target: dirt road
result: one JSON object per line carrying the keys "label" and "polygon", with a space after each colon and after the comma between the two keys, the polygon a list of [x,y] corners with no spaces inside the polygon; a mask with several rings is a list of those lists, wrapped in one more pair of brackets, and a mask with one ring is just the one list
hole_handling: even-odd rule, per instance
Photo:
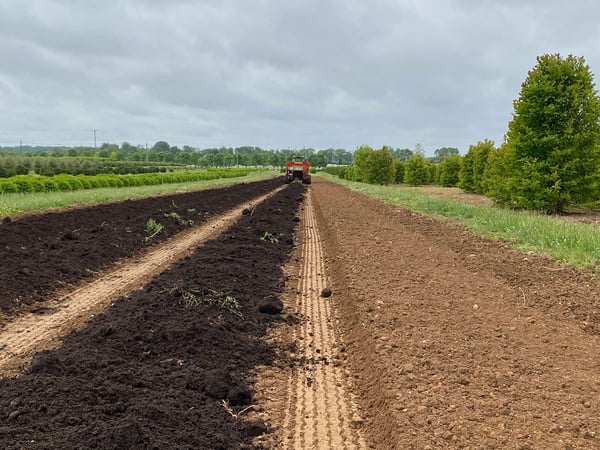
{"label": "dirt road", "polygon": [[329,289],[320,236],[314,216],[312,193],[307,197],[302,218],[303,225],[300,235],[303,242],[301,253],[301,266],[295,300],[295,310],[301,315],[302,325],[293,329],[292,336],[303,364],[290,376],[286,395],[287,403],[282,428],[288,436],[288,444],[290,448],[298,449],[321,448],[336,448],[353,449],[364,448],[365,444],[355,424],[362,422],[356,410],[339,356],[342,349],[334,323],[329,297],[321,295],[325,289]]}

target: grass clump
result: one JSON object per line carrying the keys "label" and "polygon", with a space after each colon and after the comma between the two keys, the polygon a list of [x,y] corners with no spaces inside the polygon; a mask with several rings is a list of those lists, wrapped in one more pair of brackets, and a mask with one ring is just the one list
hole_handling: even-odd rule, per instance
{"label": "grass clump", "polygon": [[175,219],[179,224],[186,226],[190,226],[194,224],[194,221],[190,219],[184,219],[176,212],[173,212],[169,213],[164,213],[164,217]]}
{"label": "grass clump", "polygon": [[171,289],[171,293],[177,295],[179,299],[179,303],[184,306],[189,308],[198,307],[203,305],[216,306],[227,311],[232,314],[242,317],[241,306],[238,300],[233,297],[211,289],[185,289],[177,286]]}
{"label": "grass clump", "polygon": [[275,235],[267,231],[266,230],[264,234],[260,239],[261,241],[270,243],[275,244],[279,243],[279,238]]}
{"label": "grass clump", "polygon": [[156,221],[152,218],[149,218],[146,224],[145,231],[145,232],[150,235],[145,238],[146,242],[158,234],[163,230],[163,225]]}

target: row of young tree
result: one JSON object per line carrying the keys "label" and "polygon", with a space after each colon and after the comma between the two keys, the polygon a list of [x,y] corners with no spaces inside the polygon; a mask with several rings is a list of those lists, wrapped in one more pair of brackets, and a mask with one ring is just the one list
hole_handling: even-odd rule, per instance
{"label": "row of young tree", "polygon": [[394,157],[387,147],[377,150],[364,146],[356,149],[354,164],[347,168],[332,169],[334,173],[351,180],[382,184],[396,182],[418,185],[433,183],[449,186],[457,186],[467,191],[488,195],[498,204],[513,208],[537,210],[552,213],[560,213],[575,205],[593,204],[600,205],[600,98],[594,86],[593,75],[582,57],[569,56],[564,58],[557,54],[538,56],[536,66],[531,70],[522,85],[519,97],[514,103],[514,113],[502,145],[496,147],[493,141],[485,140],[471,146],[463,158],[456,153],[447,154],[438,162],[427,159],[417,152],[404,161]]}
{"label": "row of young tree", "polygon": [[123,161],[114,161],[101,159],[58,157],[42,157],[6,156],[0,158],[0,178],[7,178],[19,175],[25,175],[32,174],[46,176],[53,176],[61,174],[66,174],[75,175],[82,174],[87,175],[110,174],[126,174],[149,173],[165,172],[173,170],[174,166],[166,166],[162,163]]}
{"label": "row of young tree", "polygon": [[377,184],[404,183],[414,186],[432,184],[437,184],[448,187],[453,187],[458,185],[462,159],[457,150],[453,148],[440,160],[436,157],[426,158],[422,151],[414,151],[407,159],[398,159],[389,148],[385,146],[380,149],[375,150],[368,146],[364,145],[357,148],[354,154],[354,165],[342,167],[326,167],[324,171],[348,180]]}
{"label": "row of young tree", "polygon": [[72,191],[85,189],[108,188],[117,188],[200,181],[222,178],[231,178],[244,176],[254,169],[238,168],[213,169],[198,171],[162,173],[149,173],[124,175],[112,174],[87,175],[81,174],[77,175],[63,174],[49,177],[34,175],[20,175],[4,179],[0,178],[0,194]]}

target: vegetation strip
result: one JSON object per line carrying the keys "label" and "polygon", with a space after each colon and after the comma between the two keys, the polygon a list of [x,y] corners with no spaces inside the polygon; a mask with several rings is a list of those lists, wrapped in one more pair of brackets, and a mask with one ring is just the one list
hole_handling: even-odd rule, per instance
{"label": "vegetation strip", "polygon": [[319,174],[325,178],[371,196],[438,219],[447,218],[455,220],[467,228],[484,237],[505,239],[514,247],[523,251],[534,251],[551,257],[559,262],[579,267],[589,267],[596,268],[600,263],[600,229],[593,225],[570,222],[561,218],[528,212],[516,211],[485,206],[471,205],[452,200],[431,197],[413,188],[371,185],[343,180],[334,176]]}
{"label": "vegetation strip", "polygon": [[166,194],[176,192],[186,192],[239,183],[251,182],[272,177],[275,173],[271,170],[263,170],[259,171],[251,171],[244,175],[237,175],[233,177],[209,178],[193,181],[166,183],[155,183],[146,185],[105,187],[80,190],[70,190],[58,192],[34,192],[12,193],[0,193],[0,215],[6,215],[30,211],[37,211],[66,206],[98,203],[110,201]]}

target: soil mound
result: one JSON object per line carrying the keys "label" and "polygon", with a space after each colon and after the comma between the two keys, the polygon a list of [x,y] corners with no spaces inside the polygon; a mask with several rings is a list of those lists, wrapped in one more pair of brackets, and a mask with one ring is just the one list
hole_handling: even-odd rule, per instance
{"label": "soil mound", "polygon": [[[160,242],[190,226],[204,221],[258,195],[268,193],[281,184],[278,179],[273,179],[253,183],[179,194],[124,201],[87,207],[80,207],[63,211],[37,215],[29,215],[13,221],[5,216],[0,227],[0,259],[3,263],[0,273],[0,284],[2,291],[0,298],[0,313],[6,317],[27,309],[31,304],[44,300],[59,288],[64,288],[92,276],[101,269],[150,245]],[[149,218],[162,225],[161,231],[149,240],[146,228]]]}

